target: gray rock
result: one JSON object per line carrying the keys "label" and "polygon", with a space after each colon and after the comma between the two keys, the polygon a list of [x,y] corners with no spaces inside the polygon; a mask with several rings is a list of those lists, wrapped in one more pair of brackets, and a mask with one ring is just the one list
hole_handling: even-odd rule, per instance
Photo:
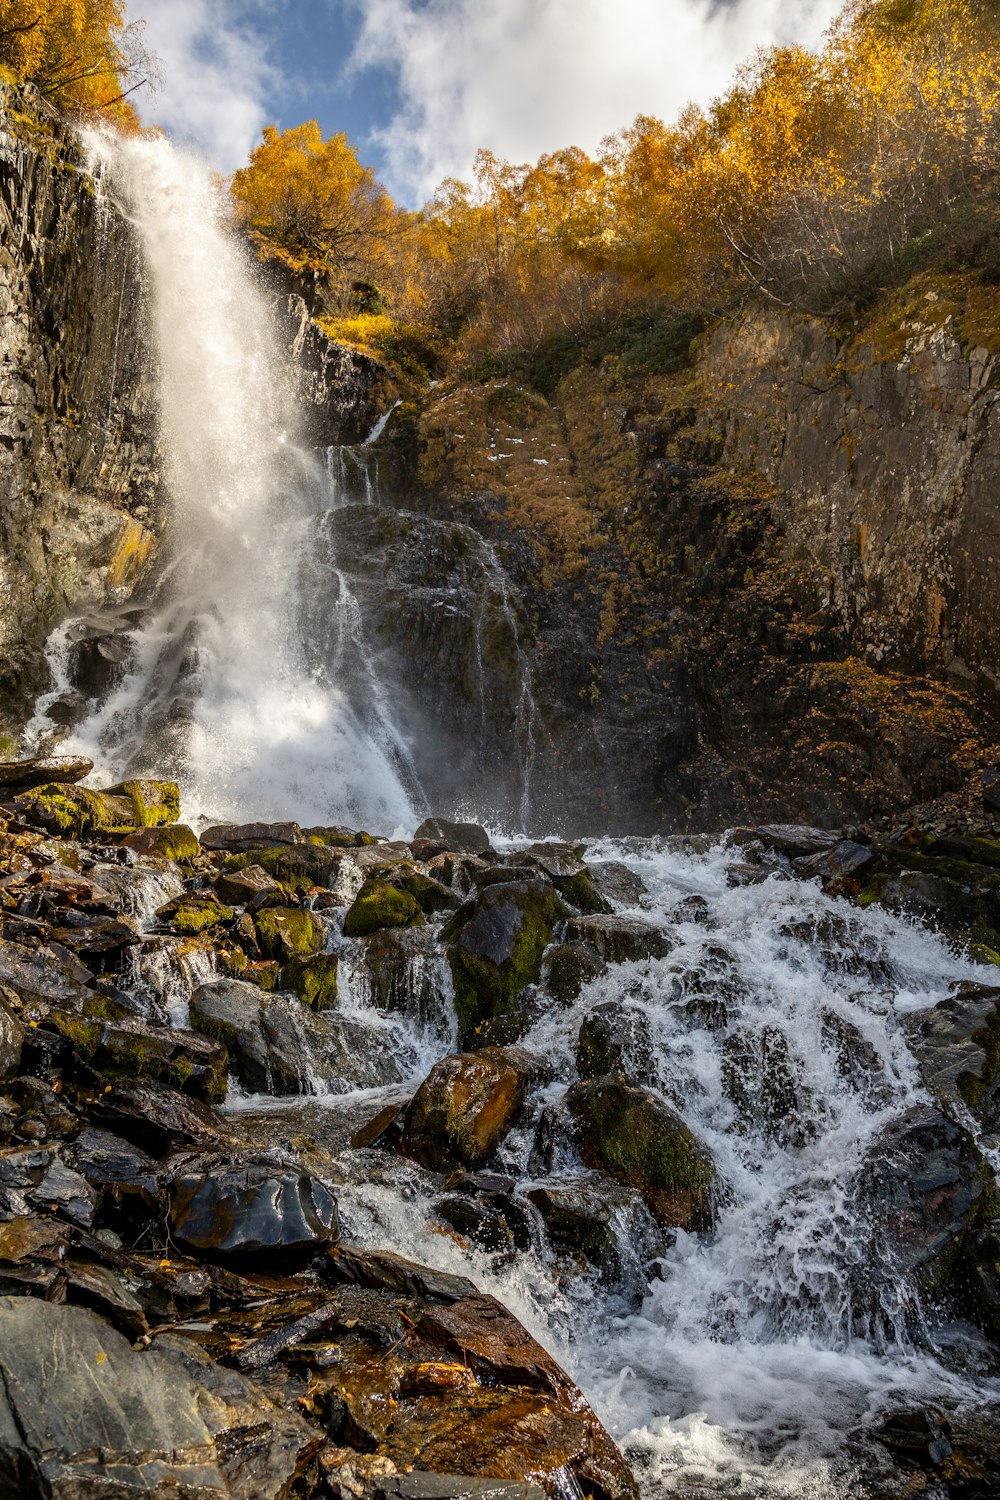
{"label": "gray rock", "polygon": [[665,957],[670,953],[672,945],[665,933],[641,919],[614,915],[597,914],[571,919],[567,925],[567,936],[571,941],[589,944],[611,964]]}
{"label": "gray rock", "polygon": [[793,866],[797,873],[806,878],[818,876],[825,880],[861,875],[876,862],[877,857],[871,846],[860,844],[850,840],[841,840],[828,849],[794,859]]}
{"label": "gray rock", "polygon": [[20,1063],[24,1031],[23,1027],[6,1002],[0,997],[0,1078],[8,1077],[16,1072]]}
{"label": "gray rock", "polygon": [[962,984],[956,994],[934,1007],[906,1015],[903,1020],[910,1048],[919,1062],[922,1081],[948,1114],[967,1107],[989,1135],[989,1144],[1000,1144],[1000,988]]}
{"label": "gray rock", "polygon": [[299,844],[304,840],[300,826],[294,822],[262,823],[213,825],[203,830],[199,836],[203,848],[211,850],[222,850],[233,853],[244,853],[250,850]]}
{"label": "gray rock", "polygon": [[640,877],[623,864],[616,861],[598,861],[587,864],[596,893],[615,906],[635,906],[644,904],[648,895],[646,888]]}
{"label": "gray rock", "polygon": [[328,1186],[293,1162],[272,1151],[233,1162],[230,1157],[205,1158],[178,1171],[169,1182],[169,1226],[172,1237],[183,1247],[198,1254],[234,1256],[307,1252],[333,1244],[340,1235],[336,1202]]}
{"label": "gray rock", "polygon": [[26,758],[18,761],[0,761],[0,786],[17,788],[21,790],[50,783],[70,784],[80,781],[93,770],[93,762],[87,758],[64,756]]}
{"label": "gray rock", "polygon": [[424,820],[416,830],[413,840],[426,840],[444,844],[450,852],[478,855],[491,848],[488,832],[479,825],[468,822],[458,822],[446,819],[431,817]]}
{"label": "gray rock", "polygon": [[733,843],[741,846],[756,843],[792,859],[820,854],[830,851],[838,843],[838,834],[806,825],[792,824],[773,824],[734,830],[731,836]]}
{"label": "gray rock", "polygon": [[66,1163],[60,1151],[42,1148],[11,1151],[0,1154],[0,1218],[24,1217],[32,1213],[55,1214],[85,1228],[92,1226],[97,1205],[96,1195],[83,1177]]}
{"label": "gray rock", "polygon": [[651,1076],[652,1041],[648,1018],[643,1010],[616,1001],[610,1001],[597,1006],[585,1016],[580,1026],[575,1053],[577,1069],[581,1078],[591,1079],[622,1072],[640,1083],[649,1083]]}
{"label": "gray rock", "polygon": [[205,1493],[242,1500],[278,1500],[301,1471],[319,1436],[300,1418],[271,1404],[264,1392],[233,1371],[221,1369],[188,1340],[167,1336],[140,1353],[92,1311],[30,1299],[3,1297],[0,1304],[0,1490],[7,1495],[47,1495],[54,1500],[81,1500],[85,1496],[123,1496],[140,1493],[168,1500]]}

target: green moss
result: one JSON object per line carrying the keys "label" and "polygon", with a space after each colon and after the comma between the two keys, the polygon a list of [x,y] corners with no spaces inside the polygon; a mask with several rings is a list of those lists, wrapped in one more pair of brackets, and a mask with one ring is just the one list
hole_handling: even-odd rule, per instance
{"label": "green moss", "polygon": [[367,847],[379,842],[376,838],[364,831],[355,831],[345,827],[337,826],[333,827],[313,827],[302,830],[309,843],[315,846],[338,849]]}
{"label": "green moss", "polygon": [[234,909],[211,902],[201,902],[180,906],[175,912],[171,920],[176,930],[184,935],[194,935],[232,921],[235,915]]}
{"label": "green moss", "polygon": [[130,780],[111,790],[111,795],[126,797],[132,805],[137,826],[152,827],[176,823],[180,815],[180,795],[177,783],[155,780]]}
{"label": "green moss", "polygon": [[160,827],[149,831],[148,838],[150,851],[165,859],[178,863],[188,863],[197,858],[201,851],[200,843],[192,830],[185,825],[177,823],[167,827]]}
{"label": "green moss", "polygon": [[227,858],[223,865],[226,872],[238,871],[256,865],[261,867],[289,893],[305,894],[316,886],[328,886],[340,866],[335,853],[323,846],[308,844],[257,849]]}
{"label": "green moss", "polygon": [[[486,893],[485,900],[491,905],[499,901],[515,906],[520,914],[520,926],[513,940],[509,957],[499,964],[473,949],[478,945],[475,934],[482,907],[478,907],[470,922],[463,923],[458,940],[451,948],[450,956],[460,1037],[468,1037],[481,1021],[510,1012],[523,990],[540,979],[543,952],[552,940],[554,924],[569,913],[551,888],[533,886],[526,889],[506,889],[501,897]],[[462,908],[445,930],[449,937],[456,935],[461,919],[469,908]]]}
{"label": "green moss", "polygon": [[594,887],[591,871],[585,870],[561,882],[560,888],[561,893],[572,905],[585,914],[593,914],[606,913],[609,909],[608,904],[597,893]]}
{"label": "green moss", "polygon": [[14,800],[23,817],[68,837],[96,837],[103,833],[128,833],[136,827],[133,809],[129,800],[79,786],[68,786],[53,783],[29,790]]}
{"label": "green moss", "polygon": [[336,955],[319,954],[311,958],[294,960],[284,966],[280,979],[281,987],[292,990],[304,1004],[317,1011],[332,1008],[336,1003],[338,991],[337,983],[338,959]]}
{"label": "green moss", "polygon": [[240,948],[222,948],[217,951],[216,959],[218,971],[226,977],[235,978],[240,978],[245,975],[249,962],[247,955]]}
{"label": "green moss", "polygon": [[715,1171],[709,1156],[688,1128],[645,1091],[625,1085],[622,1079],[611,1079],[575,1088],[570,1103],[584,1142],[585,1154],[613,1175],[642,1191],[685,1192],[700,1196],[708,1194],[715,1184]]}
{"label": "green moss", "polygon": [[345,917],[344,933],[351,937],[365,936],[382,929],[420,925],[425,918],[415,897],[408,892],[377,878],[368,878]]}
{"label": "green moss", "polygon": [[856,904],[861,907],[867,907],[881,902],[884,890],[889,877],[883,873],[872,878],[864,887],[856,899]]}
{"label": "green moss", "polygon": [[450,891],[438,882],[427,877],[414,870],[405,870],[400,874],[394,874],[393,884],[413,897],[425,914],[433,914],[441,911],[454,909],[455,900]]}
{"label": "green moss", "polygon": [[323,926],[312,913],[301,908],[275,907],[259,911],[253,921],[261,951],[270,958],[285,960],[304,957],[317,952],[323,941]]}

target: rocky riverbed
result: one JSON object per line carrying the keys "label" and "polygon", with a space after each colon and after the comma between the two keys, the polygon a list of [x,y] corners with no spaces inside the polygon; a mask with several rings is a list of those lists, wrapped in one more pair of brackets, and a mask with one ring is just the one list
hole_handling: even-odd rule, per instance
{"label": "rocky riverbed", "polygon": [[[1000,1366],[1000,1202],[994,1171],[1000,1139],[1000,990],[988,983],[1000,922],[1000,844],[902,830],[890,841],[783,826],[745,830],[686,854],[715,859],[731,899],[679,892],[666,913],[631,863],[554,842],[494,847],[481,827],[429,820],[405,843],[354,830],[281,823],[185,828],[174,783],[146,781],[90,790],[87,761],[56,758],[0,765],[0,1495],[373,1496],[411,1500],[539,1495],[623,1500],[649,1479],[649,1456],[633,1443],[634,1473],[574,1380],[484,1283],[484,1276],[545,1267],[537,1301],[590,1297],[590,1317],[647,1318],[680,1250],[722,1242],[753,1153],[803,1161],[829,1124],[778,1013],[750,1024],[722,923],[725,900],[803,892],[799,924],[784,910],[783,944],[826,965],[827,998],[810,1023],[842,1097],[863,1102],[870,1131],[849,1188],[870,1243],[858,1246],[848,1296],[853,1335],[877,1351],[932,1349],[943,1375],[942,1401],[914,1402],[890,1387],[829,1462],[852,1493],[880,1496],[993,1496],[1000,1432],[988,1398]],[[916,1073],[894,1103],[871,1015],[906,936],[942,974],[912,978],[890,1035],[897,1074]],[[713,1103],[751,1154],[733,1158],[663,1059],[693,1046],[720,1058]],[[421,1246],[437,1240],[452,1259],[430,1266],[363,1206],[389,1194],[422,1202]],[[772,1493],[716,1478],[709,1489],[682,1468],[664,1486],[683,1495]],[[947,922],[953,947],[945,944],[890,907]],[[830,1297],[814,1277],[812,1331]],[[756,1226],[762,1238],[792,1234],[788,1223]],[[807,1309],[805,1282],[789,1303]]]}

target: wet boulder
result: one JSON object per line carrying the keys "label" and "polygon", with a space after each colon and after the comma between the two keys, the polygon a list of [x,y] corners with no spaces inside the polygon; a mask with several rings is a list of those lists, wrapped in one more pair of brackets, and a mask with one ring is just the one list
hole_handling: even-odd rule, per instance
{"label": "wet boulder", "polygon": [[430,926],[379,930],[366,941],[364,955],[365,969],[373,1003],[379,1008],[403,1013],[429,1020],[440,1015],[444,978],[440,972],[443,964],[436,930]]}
{"label": "wet boulder", "polygon": [[293,959],[282,967],[279,979],[281,988],[292,991],[304,1005],[317,1012],[333,1008],[337,1002],[339,960],[337,955],[321,953],[309,957]]}
{"label": "wet boulder", "polygon": [[488,833],[481,826],[467,822],[459,822],[432,817],[424,820],[416,830],[414,840],[440,844],[450,852],[477,855],[491,848]]}
{"label": "wet boulder", "polygon": [[908,1014],[903,1021],[911,1050],[918,1060],[922,1081],[944,1110],[953,1113],[967,1107],[992,1139],[1000,1145],[1000,988],[963,983],[952,997],[929,1009]]}
{"label": "wet boulder", "polygon": [[613,908],[595,886],[591,873],[581,856],[584,846],[552,842],[532,845],[516,854],[518,862],[539,870],[550,880],[566,901],[578,910],[588,913],[609,913]]}
{"label": "wet boulder", "polygon": [[786,1035],[779,1027],[764,1026],[756,1030],[750,1029],[731,1032],[721,1043],[723,1086],[745,1126],[758,1129],[768,1136],[801,1144],[809,1132],[810,1111],[808,1097],[801,1097],[795,1070]]}
{"label": "wet boulder", "polygon": [[932,1305],[960,1293],[962,1255],[976,1230],[996,1211],[997,1185],[989,1168],[969,1133],[932,1106],[917,1104],[889,1124],[873,1142],[858,1177],[856,1191],[893,1277],[911,1280],[927,1303]]}
{"label": "wet boulder", "polygon": [[24,1028],[6,1000],[0,995],[0,1080],[17,1072],[21,1059]]}
{"label": "wet boulder", "polygon": [[15,805],[21,817],[58,835],[71,838],[96,839],[104,835],[127,834],[142,825],[130,798],[79,786],[47,783],[15,797]]}
{"label": "wet boulder", "polygon": [[455,991],[455,1002],[461,1037],[468,1037],[478,1023],[509,1012],[523,990],[540,979],[543,955],[552,938],[555,924],[568,914],[553,887],[540,881],[495,884],[482,889],[472,907],[463,907],[444,931],[451,943],[450,955]]}
{"label": "wet boulder", "polygon": [[317,887],[326,888],[333,884],[340,868],[341,856],[336,849],[310,842],[291,845],[280,844],[272,848],[257,848],[231,856],[226,860],[225,869],[227,873],[234,874],[251,867],[258,867],[287,890],[305,893]]}
{"label": "wet boulder", "polygon": [[227,1256],[309,1253],[333,1244],[340,1236],[336,1200],[325,1183],[276,1151],[234,1160],[229,1156],[207,1158],[182,1166],[170,1181],[168,1220],[171,1237],[183,1248],[196,1254]]}
{"label": "wet boulder", "polygon": [[262,905],[271,897],[279,895],[281,889],[277,881],[259,865],[251,864],[243,868],[222,873],[215,882],[214,890],[220,902],[236,907],[248,907],[253,910]]}
{"label": "wet boulder", "polygon": [[641,919],[621,916],[596,914],[571,919],[567,925],[567,937],[570,941],[589,944],[609,963],[622,963],[667,957],[671,949],[671,942],[662,930]]}
{"label": "wet boulder", "polygon": [[264,823],[212,825],[201,832],[200,839],[203,848],[231,853],[243,853],[253,850],[302,843],[304,835],[300,826],[293,822],[278,823]]}
{"label": "wet boulder", "polygon": [[[555,1249],[590,1264],[607,1283],[620,1282],[627,1265],[636,1259],[636,1247],[641,1245],[644,1262],[663,1251],[661,1238],[639,1194],[600,1172],[556,1178],[528,1189],[525,1197],[535,1206],[544,1222],[550,1242]],[[643,1277],[642,1287],[649,1285]]]}
{"label": "wet boulder", "polygon": [[871,846],[845,839],[837,842],[829,848],[811,855],[802,856],[793,860],[793,867],[797,874],[807,879],[818,876],[826,883],[863,877],[876,866],[878,857]]}
{"label": "wet boulder", "polygon": [[565,1106],[574,1127],[578,1149],[585,1166],[605,1172],[620,1183],[639,1192],[661,1224],[691,1230],[704,1230],[712,1227],[718,1175],[709,1150],[671,1109],[649,1090],[632,1085],[620,1075],[573,1084],[566,1094]]}
{"label": "wet boulder", "polygon": [[455,1173],[444,1183],[447,1193],[436,1204],[437,1216],[458,1232],[490,1252],[507,1254],[529,1248],[532,1241],[530,1221],[525,1206],[514,1199],[514,1179],[491,1173]]}
{"label": "wet boulder", "polygon": [[805,825],[789,824],[775,824],[734,830],[730,836],[733,843],[741,847],[756,845],[784,856],[789,859],[826,854],[839,842],[839,834]]}
{"label": "wet boulder", "polygon": [[580,1026],[575,1051],[577,1070],[582,1079],[595,1079],[620,1072],[645,1083],[651,1077],[652,1039],[647,1015],[642,1009],[616,1001],[599,1004],[583,1018]]}
{"label": "wet boulder", "polygon": [[649,897],[642,879],[622,863],[617,861],[595,861],[588,864],[588,868],[592,884],[598,895],[612,906],[624,906],[631,907],[644,905]]}
{"label": "wet boulder", "polygon": [[478,1052],[455,1054],[436,1064],[405,1110],[400,1150],[432,1170],[449,1170],[459,1165],[474,1170],[487,1162],[519,1119],[529,1088],[545,1080],[547,1069],[539,1059],[521,1049],[488,1047]]}
{"label": "wet boulder", "polygon": [[149,828],[176,824],[180,815],[180,793],[176,782],[150,779],[132,779],[106,790],[105,796],[126,800],[131,804],[136,827]]}
{"label": "wet boulder", "polygon": [[0,760],[0,787],[27,790],[36,786],[48,784],[72,784],[84,779],[93,769],[93,761],[82,757],[59,756],[29,758],[15,761]]}
{"label": "wet boulder", "polygon": [[59,1032],[90,1067],[109,1074],[134,1078],[152,1078],[168,1083],[206,1102],[224,1100],[227,1089],[227,1058],[225,1048],[210,1039],[188,1032],[148,1024],[137,1018],[127,1017],[113,1021],[52,1009],[46,1023]]}
{"label": "wet boulder", "polygon": [[348,937],[364,937],[383,929],[403,928],[423,923],[424,915],[419,902],[414,895],[385,879],[370,875],[364,883],[345,917],[344,932]]}
{"label": "wet boulder", "polygon": [[254,927],[261,952],[267,957],[281,961],[293,960],[318,952],[322,946],[325,935],[322,923],[312,912],[301,908],[271,907],[260,911],[254,916]]}
{"label": "wet boulder", "polygon": [[571,1005],[579,996],[584,986],[606,970],[607,964],[597,951],[588,944],[580,943],[565,943],[551,949],[546,956],[543,971],[543,983],[549,995],[560,1004]]}
{"label": "wet boulder", "polygon": [[156,1157],[174,1148],[213,1147],[233,1139],[228,1128],[209,1106],[164,1083],[151,1079],[120,1079],[110,1085],[91,1103],[86,1106],[89,1117],[100,1126],[125,1138]]}
{"label": "wet boulder", "polygon": [[0,1297],[0,1482],[10,1494],[64,1497],[139,1494],[162,1498],[199,1494],[273,1500],[286,1495],[318,1445],[318,1436],[301,1417],[272,1404],[263,1391],[235,1372],[217,1366],[188,1340],[166,1335],[141,1352],[92,1311],[23,1297]]}
{"label": "wet boulder", "polygon": [[152,1157],[135,1145],[108,1131],[88,1125],[74,1141],[71,1155],[77,1171],[99,1196],[102,1214],[112,1208],[133,1221],[145,1221],[158,1210],[159,1173],[157,1165]]}
{"label": "wet boulder", "polygon": [[197,836],[186,824],[174,823],[167,826],[144,827],[129,835],[123,841],[124,846],[138,854],[151,856],[177,863],[187,863],[197,858],[202,849]]}

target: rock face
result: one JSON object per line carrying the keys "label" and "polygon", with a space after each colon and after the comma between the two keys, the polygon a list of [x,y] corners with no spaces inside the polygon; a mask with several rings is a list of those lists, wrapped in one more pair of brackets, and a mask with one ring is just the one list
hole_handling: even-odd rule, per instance
{"label": "rock face", "polygon": [[3,665],[0,675],[0,708],[18,719],[43,681],[37,648],[50,628],[64,615],[124,600],[142,577],[155,537],[158,464],[155,439],[154,378],[143,351],[144,317],[136,243],[127,220],[96,197],[71,130],[55,121],[39,102],[5,91],[0,98],[0,235],[7,250],[0,271],[0,486],[5,499],[0,523]]}
{"label": "rock face", "polygon": [[[997,353],[987,329],[975,326],[972,289],[957,275],[906,287],[879,327],[863,330],[849,345],[838,345],[826,324],[761,308],[724,324],[708,340],[700,356],[707,397],[700,424],[721,431],[726,459],[752,465],[781,486],[790,551],[830,580],[830,602],[850,627],[859,647],[883,665],[945,671],[960,683],[973,675],[995,692],[1000,684],[996,669],[1000,624],[990,603],[1000,586],[994,498],[1000,467],[1000,427],[995,388]],[[725,393],[735,379],[738,400]]]}

